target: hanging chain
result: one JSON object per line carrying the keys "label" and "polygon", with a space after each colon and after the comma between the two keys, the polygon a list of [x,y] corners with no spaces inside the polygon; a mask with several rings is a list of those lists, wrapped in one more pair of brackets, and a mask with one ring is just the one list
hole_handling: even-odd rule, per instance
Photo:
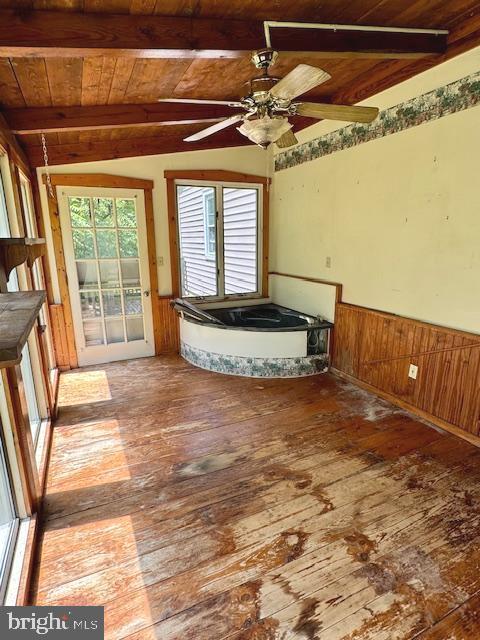
{"label": "hanging chain", "polygon": [[44,160],[44,164],[46,171],[46,177],[48,194],[50,198],[54,199],[54,193],[50,175],[49,170],[48,159],[48,155],[45,136],[42,132],[41,137],[42,145]]}

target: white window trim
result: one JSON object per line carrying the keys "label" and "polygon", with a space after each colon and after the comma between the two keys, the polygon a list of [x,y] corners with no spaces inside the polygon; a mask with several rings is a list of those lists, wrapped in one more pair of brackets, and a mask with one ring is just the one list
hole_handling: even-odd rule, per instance
{"label": "white window trim", "polygon": [[214,251],[209,251],[209,227],[210,227],[208,218],[209,216],[208,201],[212,199],[211,197],[213,194],[214,219],[215,237],[216,235],[217,218],[216,201],[216,192],[204,193],[203,196],[204,229],[204,253],[206,258],[210,260],[215,260],[216,256],[216,245]]}
{"label": "white window trim", "polygon": [[[216,198],[216,220],[217,234],[216,238],[217,258],[217,296],[189,296],[188,300],[192,302],[211,302],[240,299],[256,299],[262,297],[263,259],[263,236],[264,232],[263,209],[263,184],[259,183],[229,182],[202,180],[183,180],[179,179],[174,181],[175,189],[175,209],[177,233],[178,258],[178,266],[180,277],[182,273],[181,256],[180,227],[178,220],[177,186],[190,186],[211,187],[215,188]],[[225,294],[224,281],[222,277],[224,270],[223,218],[223,188],[236,188],[255,189],[257,193],[257,250],[256,254],[257,262],[257,288],[256,292]],[[182,296],[182,285],[180,281],[180,293]]]}

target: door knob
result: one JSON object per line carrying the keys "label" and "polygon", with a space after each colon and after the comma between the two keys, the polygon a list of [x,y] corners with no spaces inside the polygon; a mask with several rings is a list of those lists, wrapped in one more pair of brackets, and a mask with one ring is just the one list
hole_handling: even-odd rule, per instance
{"label": "door knob", "polygon": [[150,290],[145,290],[143,293],[145,297],[149,297],[150,294]]}

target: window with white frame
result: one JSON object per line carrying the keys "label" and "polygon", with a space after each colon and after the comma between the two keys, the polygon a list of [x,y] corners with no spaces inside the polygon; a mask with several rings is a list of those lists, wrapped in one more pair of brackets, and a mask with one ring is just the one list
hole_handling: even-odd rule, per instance
{"label": "window with white frame", "polygon": [[3,178],[1,170],[0,171],[0,237],[10,237],[10,228],[8,216]]}
{"label": "window with white frame", "polygon": [[176,181],[177,225],[178,229],[181,289],[181,296],[195,298],[221,298],[260,295],[261,274],[262,190],[259,184],[212,183]]}
{"label": "window with white frame", "polygon": [[[26,235],[31,238],[38,238],[38,229],[34,213],[34,209],[30,181],[22,174],[20,174],[20,184],[22,201],[26,228]],[[55,360],[52,337],[48,323],[48,318],[47,303],[45,302],[40,310],[39,317],[41,326],[45,328],[44,336],[46,349],[47,363],[51,380],[53,378],[56,365]],[[45,280],[43,270],[40,261],[36,260],[32,267],[32,275],[33,285],[35,290],[45,290]]]}
{"label": "window with white frame", "polygon": [[[15,501],[15,492],[11,477],[8,457],[4,441],[4,426],[1,414],[1,407],[4,396],[3,383],[0,379],[0,506],[0,605],[2,605],[7,584],[19,521]],[[10,237],[10,230],[3,178],[0,169],[0,237]]]}
{"label": "window with white frame", "polygon": [[[41,416],[39,406],[39,396],[38,379],[41,374],[37,371],[37,381],[35,381],[35,376],[32,364],[32,354],[31,350],[32,342],[27,341],[22,351],[22,357],[20,365],[26,400],[31,430],[32,438],[35,446],[37,441],[41,423]],[[3,237],[11,237],[11,227],[8,214],[6,198],[2,173],[0,170],[0,231]],[[15,292],[20,290],[19,277],[16,269],[12,269],[7,285],[8,291]],[[33,233],[34,227],[30,228],[28,225],[33,223],[33,218],[27,223],[27,234],[32,230],[32,235],[37,235]],[[25,194],[21,181],[22,197],[22,201]],[[27,220],[29,216],[27,209],[25,209],[25,216]],[[26,207],[26,202],[24,201],[22,206]]]}

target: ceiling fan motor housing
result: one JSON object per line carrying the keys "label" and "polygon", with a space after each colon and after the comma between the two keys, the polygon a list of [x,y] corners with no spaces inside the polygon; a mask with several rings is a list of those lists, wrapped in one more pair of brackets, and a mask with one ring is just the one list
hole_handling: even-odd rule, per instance
{"label": "ceiling fan motor housing", "polygon": [[251,79],[245,83],[243,93],[241,100],[250,98],[257,104],[262,104],[268,102],[270,99],[269,92],[274,85],[278,82],[278,78],[267,76],[263,76]]}
{"label": "ceiling fan motor housing", "polygon": [[251,56],[251,60],[254,65],[258,68],[267,71],[275,62],[278,56],[277,52],[270,48],[265,48],[253,52]]}

